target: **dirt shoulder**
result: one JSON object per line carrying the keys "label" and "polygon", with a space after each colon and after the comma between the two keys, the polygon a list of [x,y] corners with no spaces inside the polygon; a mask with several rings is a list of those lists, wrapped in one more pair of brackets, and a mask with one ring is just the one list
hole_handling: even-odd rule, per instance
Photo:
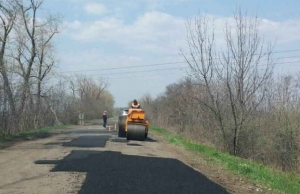
{"label": "dirt shoulder", "polygon": [[[43,159],[55,160],[64,158],[73,149],[69,148],[61,149],[59,143],[69,138],[67,135],[54,135],[60,131],[52,131],[50,137],[39,139],[33,139],[25,141],[21,139],[14,140],[13,142],[4,142],[5,146],[9,147],[0,150],[0,175],[1,179],[0,184],[0,193],[6,194],[10,193],[15,194],[25,194],[29,193],[34,194],[46,193],[50,194],[59,193],[77,193],[76,188],[81,186],[81,184],[84,179],[84,174],[76,173],[52,173],[51,170],[55,165],[36,165],[35,161]],[[56,145],[51,143],[56,142]]]}
{"label": "dirt shoulder", "polygon": [[16,145],[20,143],[24,143],[25,142],[38,140],[48,138],[52,136],[60,134],[62,131],[70,129],[83,128],[80,126],[74,125],[70,125],[62,129],[59,128],[47,131],[45,131],[41,133],[31,134],[18,137],[16,137],[10,140],[4,141],[0,141],[0,150],[3,149],[8,148],[12,146]]}

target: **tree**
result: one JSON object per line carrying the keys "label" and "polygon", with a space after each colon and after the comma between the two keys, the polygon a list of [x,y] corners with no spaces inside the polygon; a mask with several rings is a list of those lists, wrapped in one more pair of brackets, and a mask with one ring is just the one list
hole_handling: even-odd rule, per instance
{"label": "tree", "polygon": [[7,96],[10,107],[12,114],[12,115],[16,115],[16,108],[14,100],[13,92],[9,81],[9,78],[7,70],[7,66],[4,58],[7,47],[7,45],[9,41],[9,36],[13,29],[17,15],[18,11],[17,7],[15,5],[13,0],[9,0],[4,2],[0,1],[0,17],[1,21],[0,26],[0,32],[1,30],[0,39],[1,46],[0,55],[0,73],[1,73],[4,86],[4,90]]}
{"label": "tree", "polygon": [[225,43],[226,47],[224,51],[217,50],[213,25],[210,25],[209,20],[206,16],[199,16],[194,19],[194,24],[190,19],[187,24],[187,43],[189,47],[187,55],[182,50],[182,54],[190,68],[190,73],[193,78],[200,86],[205,88],[205,96],[200,95],[194,99],[208,110],[212,114],[217,126],[222,133],[225,149],[236,156],[241,146],[239,140],[240,134],[245,128],[247,122],[252,118],[265,96],[267,83],[271,76],[273,71],[273,65],[271,57],[272,49],[270,45],[266,47],[263,40],[258,31],[259,21],[257,17],[249,18],[240,11],[234,17],[234,23],[227,22],[225,29]]}
{"label": "tree", "polygon": [[37,53],[37,29],[40,25],[37,19],[37,12],[44,0],[37,1],[39,0],[30,0],[30,4],[26,6],[22,1],[16,1],[17,4],[20,10],[20,16],[18,25],[16,29],[18,36],[18,52],[15,58],[17,61],[21,72],[20,74],[23,79],[21,98],[21,101],[19,111],[21,114],[24,110],[24,107],[26,103],[26,99],[31,95],[30,86],[30,80],[33,67]]}
{"label": "tree", "polygon": [[37,95],[36,109],[35,111],[37,116],[36,116],[38,121],[40,117],[41,104],[42,90],[42,86],[43,82],[45,79],[49,74],[56,63],[57,62],[54,56],[53,45],[52,47],[51,41],[55,34],[59,33],[59,25],[60,21],[58,17],[50,16],[49,16],[47,20],[44,24],[42,24],[40,28],[37,29],[37,52],[36,50],[37,58],[37,62],[35,62],[35,70],[34,75],[30,76],[37,79],[37,88],[36,97]]}
{"label": "tree", "polygon": [[76,107],[78,112],[85,113],[85,118],[89,119],[93,119],[99,117],[103,110],[107,110],[109,114],[113,114],[113,106],[114,102],[113,97],[106,89],[108,85],[104,79],[100,78],[96,81],[96,80],[90,77],[82,75],[76,75],[74,79],[69,79],[70,87],[74,98],[77,99],[77,105]]}
{"label": "tree", "polygon": [[[14,50],[11,55],[14,60],[14,72],[19,76],[23,83],[19,85],[19,98],[20,100],[18,110],[19,114],[29,116],[28,111],[34,119],[35,127],[40,127],[42,121],[40,117],[42,90],[43,82],[49,74],[56,62],[53,52],[52,38],[58,33],[58,31],[60,20],[58,16],[50,15],[45,18],[39,18],[38,13],[43,3],[43,0],[31,0],[27,2],[16,0],[14,1],[18,11],[16,24],[14,29],[16,33],[16,40],[14,46]],[[27,114],[23,113],[27,112]]]}

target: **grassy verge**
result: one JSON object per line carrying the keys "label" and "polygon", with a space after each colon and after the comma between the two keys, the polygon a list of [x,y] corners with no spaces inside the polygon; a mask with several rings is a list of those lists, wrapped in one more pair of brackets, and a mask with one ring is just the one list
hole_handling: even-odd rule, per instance
{"label": "grassy verge", "polygon": [[179,135],[174,134],[163,129],[155,127],[150,127],[150,130],[161,135],[170,143],[184,148],[189,151],[199,154],[210,162],[215,164],[220,165],[224,168],[232,172],[246,177],[255,182],[259,184],[264,185],[274,190],[282,191],[282,192],[290,194],[300,194],[300,176],[298,177],[289,174],[278,172],[260,164],[236,157],[230,155],[216,150],[212,148],[195,143]]}
{"label": "grassy verge", "polygon": [[12,141],[21,138],[32,137],[36,137],[41,138],[50,136],[49,135],[50,131],[52,131],[56,129],[63,129],[67,127],[69,125],[63,125],[59,126],[45,127],[39,130],[31,130],[17,134],[18,135],[12,135],[0,137],[0,142]]}

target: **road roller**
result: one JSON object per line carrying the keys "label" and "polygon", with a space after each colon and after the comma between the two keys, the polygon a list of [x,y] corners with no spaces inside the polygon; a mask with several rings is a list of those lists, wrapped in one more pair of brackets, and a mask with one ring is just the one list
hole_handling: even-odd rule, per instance
{"label": "road roller", "polygon": [[118,125],[119,130],[118,132],[118,136],[121,137],[126,137],[128,141],[129,140],[134,140],[143,141],[147,138],[148,134],[148,130],[149,122],[146,120],[145,115],[145,111],[141,109],[128,109],[128,111],[127,115],[123,115],[123,114],[119,116]]}
{"label": "road roller", "polygon": [[118,119],[118,137],[126,137],[126,135],[125,126],[128,113],[129,110],[128,109],[124,109],[121,113],[121,114]]}

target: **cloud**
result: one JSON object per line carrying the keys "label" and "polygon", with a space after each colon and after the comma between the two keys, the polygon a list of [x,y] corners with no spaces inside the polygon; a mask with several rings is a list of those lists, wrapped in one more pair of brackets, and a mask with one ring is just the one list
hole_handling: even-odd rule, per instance
{"label": "cloud", "polygon": [[277,39],[277,44],[291,43],[292,42],[296,41],[300,41],[300,33],[299,35],[300,27],[300,21],[299,19],[282,21],[278,22],[272,21],[265,19],[261,19],[260,22],[260,30],[265,37],[269,39],[273,40]]}
{"label": "cloud", "polygon": [[[136,20],[131,23],[126,23],[121,19],[113,17],[108,17],[92,22],[87,22],[83,23],[73,22],[71,26],[76,27],[76,31],[70,29],[68,33],[73,40],[90,42],[99,41],[117,44],[127,49],[154,52],[164,54],[174,54],[179,52],[179,48],[187,46],[185,41],[186,37],[186,20],[166,13],[155,11],[150,11],[139,16]],[[267,41],[275,41],[277,38],[277,45],[283,43],[287,43],[295,41],[300,41],[300,33],[296,33],[300,31],[299,20],[280,21],[280,22],[263,19],[260,19],[260,25],[259,29],[261,34],[265,36]],[[209,18],[214,18],[214,25],[216,34],[215,39],[221,46],[225,46],[224,39],[224,30],[227,20],[230,23],[234,22],[232,17],[224,17],[209,15]]]}
{"label": "cloud", "polygon": [[[148,64],[166,63],[182,61],[184,60],[179,54],[179,48],[186,49],[186,19],[162,12],[156,11],[148,11],[128,21],[128,17],[107,16],[93,21],[74,20],[73,22],[69,22],[67,30],[63,33],[64,39],[71,40],[73,46],[70,51],[61,54],[61,58],[64,65],[61,70],[70,71],[76,70],[95,69],[112,68],[126,66],[142,66]],[[111,90],[120,102],[124,99],[129,99],[133,98],[126,90],[133,80],[138,80],[139,83],[149,83],[150,85],[141,89],[139,93],[145,93],[152,90],[156,95],[158,91],[163,91],[166,84],[172,82],[181,77],[184,71],[178,70],[155,72],[148,71],[138,74],[144,77],[129,79],[111,79],[112,86]],[[295,19],[291,20],[276,21],[260,18],[260,33],[265,36],[265,40],[273,41],[277,38],[276,50],[281,50],[288,49],[291,47],[283,48],[283,44],[287,45],[299,43],[300,39],[300,24],[300,20]],[[224,43],[224,29],[227,23],[232,24],[234,18],[213,15],[209,15],[209,18],[214,18],[215,38],[219,49],[220,44],[226,46]],[[93,76],[99,76],[103,74],[111,73],[111,75],[104,75],[111,78],[134,77],[135,73],[121,74],[113,74],[123,71],[136,71],[131,69],[115,70],[109,71],[99,71],[85,72]],[[163,67],[170,68],[187,65],[186,64],[171,64]],[[159,74],[162,73],[167,73],[163,76],[151,77],[147,77],[148,74]],[[141,68],[137,68],[137,70],[147,70],[151,68]],[[162,67],[155,65],[154,69]],[[76,50],[75,54],[72,50]]]}
{"label": "cloud", "polygon": [[77,20],[74,21],[69,23],[67,23],[67,24],[69,28],[70,29],[75,30],[80,29],[81,25],[81,22]]}
{"label": "cloud", "polygon": [[[180,46],[183,44],[185,36],[185,20],[168,14],[154,11],[143,14],[139,17],[131,24],[125,24],[123,20],[112,17],[86,23],[81,23],[80,29],[75,32],[71,28],[68,33],[74,40],[85,41],[101,41],[122,44],[122,46],[132,49],[142,49],[150,51],[165,52],[170,52],[170,50],[178,52]],[[76,26],[74,22],[72,22],[71,26]]]}
{"label": "cloud", "polygon": [[86,4],[84,7],[84,9],[87,13],[92,14],[98,15],[102,15],[106,13],[107,13],[108,10],[107,9],[103,4],[95,3],[88,3],[90,4]]}
{"label": "cloud", "polygon": [[[146,6],[147,10],[155,10],[172,5],[185,2],[191,1],[193,0],[140,0],[140,2],[144,4]],[[136,3],[136,0],[129,0],[129,1],[132,1],[132,2]]]}

